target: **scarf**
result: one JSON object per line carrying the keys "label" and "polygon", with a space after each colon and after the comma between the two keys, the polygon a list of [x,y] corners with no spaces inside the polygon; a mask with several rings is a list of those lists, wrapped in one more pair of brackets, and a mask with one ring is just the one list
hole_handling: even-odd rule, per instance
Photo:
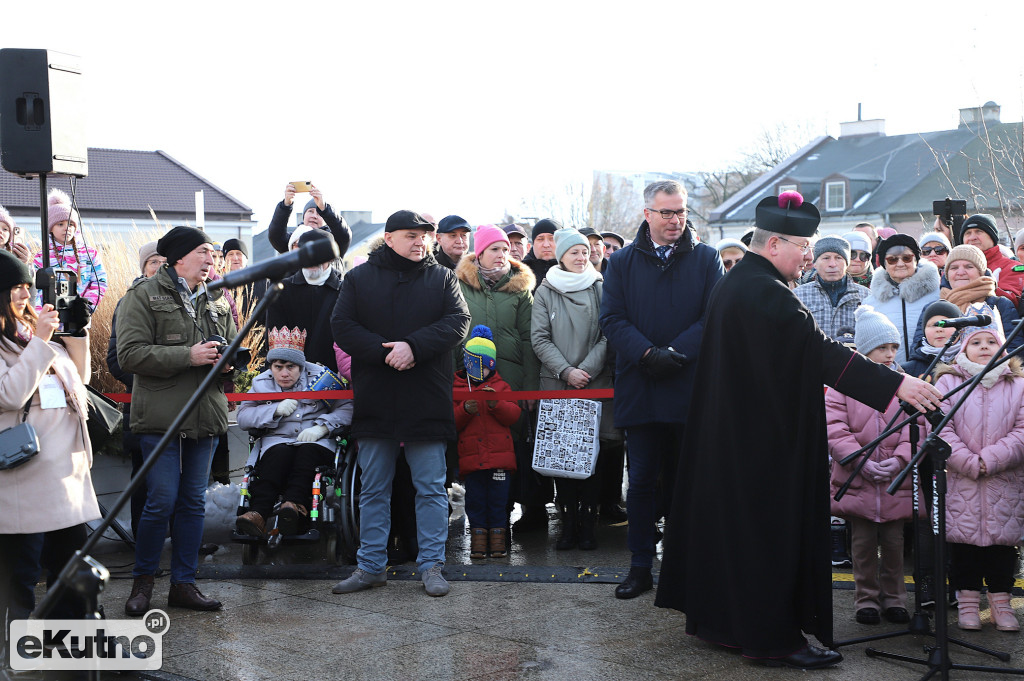
{"label": "scarf", "polygon": [[483,268],[477,259],[477,268],[481,276],[488,286],[492,287],[510,272],[511,266],[507,260],[505,265],[501,267],[489,268]]}
{"label": "scarf", "polygon": [[963,311],[969,303],[983,302],[989,297],[995,296],[996,281],[988,276],[983,275],[961,287],[948,289],[944,288],[940,290],[940,297],[956,305]]}
{"label": "scarf", "polygon": [[[971,377],[976,376],[983,369],[985,365],[976,363],[968,359],[965,353],[961,353],[956,356],[956,364]],[[980,382],[987,389],[992,387],[1004,373],[1010,371],[1009,362],[997,367],[989,370]]]}
{"label": "scarf", "polygon": [[17,337],[27,343],[31,340],[34,335],[32,328],[23,321],[19,319],[17,322],[17,329],[16,333]]}
{"label": "scarf", "polygon": [[571,293],[585,290],[592,286],[596,281],[603,279],[602,275],[592,266],[585,268],[582,273],[572,273],[560,266],[551,268],[548,272],[545,279],[553,288],[562,293]]}
{"label": "scarf", "polygon": [[418,268],[427,266],[431,262],[435,262],[433,256],[428,253],[422,261],[413,261],[398,254],[389,246],[385,245],[379,250],[374,253],[380,253],[381,263],[385,268],[401,272],[410,272]]}
{"label": "scarf", "polygon": [[822,279],[820,274],[816,274],[816,278],[820,286],[830,300],[830,303],[833,308],[837,306],[840,299],[848,291],[848,278],[845,276],[839,280],[832,282],[827,282]]}
{"label": "scarf", "polygon": [[[959,339],[951,345],[949,349],[939,360],[947,364],[951,363],[960,352],[962,340]],[[926,337],[922,337],[921,344],[919,348],[922,354],[931,357],[938,355],[942,349],[941,347],[936,347],[929,344]]]}

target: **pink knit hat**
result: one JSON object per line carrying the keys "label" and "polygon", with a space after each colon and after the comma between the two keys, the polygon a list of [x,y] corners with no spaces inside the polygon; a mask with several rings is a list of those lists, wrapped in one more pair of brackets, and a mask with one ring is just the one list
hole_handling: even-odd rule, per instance
{"label": "pink knit hat", "polygon": [[71,199],[65,192],[55,188],[51,190],[48,196],[48,229],[52,229],[54,225],[61,221],[68,220],[76,226],[80,226],[80,217],[77,212],[72,210]]}
{"label": "pink knit hat", "polygon": [[502,241],[509,246],[509,241],[508,237],[503,230],[492,224],[479,226],[476,231],[474,237],[474,247],[476,255],[479,258],[483,251],[497,241]]}

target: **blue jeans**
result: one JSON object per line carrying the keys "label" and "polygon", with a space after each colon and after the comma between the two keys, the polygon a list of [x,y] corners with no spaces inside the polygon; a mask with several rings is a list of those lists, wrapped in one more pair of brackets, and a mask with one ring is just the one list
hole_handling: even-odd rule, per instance
{"label": "blue jeans", "polygon": [[676,464],[682,453],[683,425],[656,423],[627,428],[627,449],[628,469],[627,512],[629,519],[627,531],[627,541],[631,554],[631,567],[652,567],[656,549],[655,531],[658,517],[669,517],[672,492],[675,486]]}
{"label": "blue jeans", "polygon": [[[387,568],[387,545],[391,524],[391,494],[396,462],[400,452],[401,443],[397,440],[365,438],[358,441],[358,462],[360,469],[360,547],[357,553],[358,567],[369,573],[379,574]],[[415,508],[419,549],[417,561],[420,570],[427,570],[437,564],[444,565],[448,526],[448,497],[445,489],[446,469],[445,457],[446,443],[442,441],[404,443],[405,452],[416,494]]]}
{"label": "blue jeans", "polygon": [[[159,567],[160,558],[170,519],[173,513],[171,571],[171,584],[194,583],[203,531],[205,512],[205,496],[212,460],[219,438],[183,439],[179,437],[172,439],[148,474],[146,503],[138,523],[138,532],[136,536],[136,559],[133,576],[154,575]],[[140,434],[140,444],[144,458],[149,460],[162,436],[151,434]]]}
{"label": "blue jeans", "polygon": [[505,528],[508,524],[508,514],[507,507],[511,485],[512,471],[501,469],[475,471],[465,474],[465,509],[471,528]]}

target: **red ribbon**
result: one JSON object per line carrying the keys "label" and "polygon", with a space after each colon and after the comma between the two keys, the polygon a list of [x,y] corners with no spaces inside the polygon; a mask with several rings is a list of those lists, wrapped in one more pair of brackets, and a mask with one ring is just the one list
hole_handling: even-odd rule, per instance
{"label": "red ribbon", "polygon": [[[535,391],[505,391],[498,394],[487,390],[453,390],[453,400],[491,399],[495,396],[503,400],[575,399],[611,399],[614,395],[613,389],[598,389]],[[331,390],[329,391],[312,391],[269,393],[227,393],[227,399],[231,402],[254,401],[261,402],[279,401],[286,399],[351,399],[355,396],[352,390]],[[111,393],[105,395],[115,402],[130,403],[131,393]]]}

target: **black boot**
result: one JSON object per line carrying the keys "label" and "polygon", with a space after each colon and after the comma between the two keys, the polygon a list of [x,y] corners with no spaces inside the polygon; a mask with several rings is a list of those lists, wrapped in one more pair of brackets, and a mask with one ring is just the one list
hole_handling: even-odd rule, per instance
{"label": "black boot", "polygon": [[580,525],[579,548],[582,550],[595,550],[597,546],[595,531],[597,511],[596,507],[592,506],[584,506],[580,512],[579,521]]}
{"label": "black boot", "polygon": [[844,567],[851,566],[852,562],[847,550],[847,536],[848,532],[846,523],[838,524],[834,519],[831,526],[831,541],[832,547],[831,556],[832,567]]}
{"label": "black boot", "polygon": [[556,550],[568,550],[576,548],[579,539],[578,532],[579,521],[578,508],[574,505],[561,507],[561,521],[562,523],[561,534],[555,545]]}

